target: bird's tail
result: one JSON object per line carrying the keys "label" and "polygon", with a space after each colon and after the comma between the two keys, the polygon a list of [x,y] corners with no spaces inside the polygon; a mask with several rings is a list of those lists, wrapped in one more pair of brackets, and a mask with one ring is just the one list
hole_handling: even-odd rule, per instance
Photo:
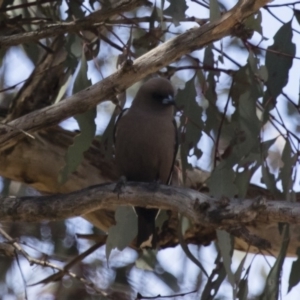
{"label": "bird's tail", "polygon": [[140,207],[135,207],[135,210],[137,214],[138,218],[138,225],[137,246],[140,248],[156,248],[157,238],[156,228],[155,223],[155,219],[157,215],[158,211],[157,209],[148,209]]}

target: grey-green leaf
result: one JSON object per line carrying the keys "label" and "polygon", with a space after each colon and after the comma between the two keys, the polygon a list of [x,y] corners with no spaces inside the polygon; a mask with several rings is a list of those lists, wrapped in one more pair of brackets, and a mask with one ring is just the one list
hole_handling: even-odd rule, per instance
{"label": "grey-green leaf", "polygon": [[180,25],[180,20],[186,19],[185,18],[185,12],[188,8],[188,7],[185,0],[169,0],[167,1],[171,4],[170,5],[167,9],[164,10],[164,14],[165,14],[172,17],[173,21],[176,27]]}
{"label": "grey-green leaf", "polygon": [[297,256],[297,260],[293,262],[290,274],[289,280],[288,293],[290,292],[293,287],[297,285],[300,281],[300,247],[298,247],[296,252]]}
{"label": "grey-green leaf", "polygon": [[266,162],[265,162],[263,163],[262,164],[262,182],[266,185],[268,189],[272,194],[274,196],[280,198],[282,197],[281,193],[278,189],[276,185],[276,180],[274,174],[271,173],[268,166]]}
{"label": "grey-green leaf", "polygon": [[223,168],[220,164],[216,169],[214,169],[210,177],[207,181],[207,184],[209,188],[210,192],[214,197],[218,197],[225,196],[230,198],[237,194],[238,191],[236,186],[234,182],[235,178],[235,172],[230,168],[232,167],[227,168],[224,166]]}
{"label": "grey-green leaf", "polygon": [[215,297],[221,285],[224,281],[226,277],[226,271],[223,263],[222,262],[222,257],[219,253],[218,256],[215,262],[216,266],[209,277],[201,296],[201,300],[211,300],[215,299]]}
{"label": "grey-green leaf", "polygon": [[284,164],[279,173],[279,178],[282,182],[283,191],[285,198],[285,200],[289,201],[293,200],[293,195],[296,196],[293,192],[293,183],[294,183],[292,178],[293,172],[293,168],[295,165],[297,157],[296,155],[293,155],[289,139],[286,139],[286,143],[282,154],[282,160]]}
{"label": "grey-green leaf", "polygon": [[217,236],[217,244],[223,259],[223,263],[227,274],[228,275],[228,279],[233,288],[234,288],[235,284],[235,277],[231,269],[233,249],[233,239],[230,234],[225,231],[221,230],[216,230]]}
{"label": "grey-green leaf", "polygon": [[108,262],[110,254],[112,249],[116,248],[121,251],[125,249],[137,235],[137,217],[132,207],[122,206],[117,208],[115,215],[116,225],[109,228],[107,241],[106,242],[106,257]]}
{"label": "grey-green leaf", "polygon": [[[268,79],[266,83],[267,89],[264,98],[264,103],[269,103],[269,110],[274,107],[274,102],[285,86],[287,84],[288,80],[289,71],[292,65],[295,54],[296,49],[295,45],[292,41],[293,34],[291,21],[283,25],[277,32],[274,37],[274,43],[269,47],[266,53],[266,57],[265,64],[267,68],[268,72]],[[275,100],[270,102],[270,98]]]}
{"label": "grey-green leaf", "polygon": [[248,292],[248,278],[251,266],[251,264],[250,264],[246,271],[246,272],[243,279],[241,279],[239,283],[237,295],[237,299],[242,300],[247,300]]}
{"label": "grey-green leaf", "polygon": [[210,11],[210,22],[212,22],[219,19],[221,15],[218,1],[216,0],[211,0],[209,1]]}
{"label": "grey-green leaf", "polygon": [[[189,166],[187,158],[191,149],[197,147],[197,143],[198,143],[202,134],[203,123],[201,119],[203,110],[199,105],[196,100],[196,93],[194,81],[195,77],[186,82],[185,88],[183,90],[179,90],[176,96],[176,105],[184,111],[180,119],[180,126],[181,152],[180,150],[182,163],[184,180],[185,180],[185,171]],[[200,153],[196,151],[197,155]]]}
{"label": "grey-green leaf", "polygon": [[262,295],[260,296],[260,300],[277,300],[279,295],[279,289],[281,285],[280,283],[281,279],[282,268],[288,247],[290,239],[289,230],[289,224],[285,224],[280,252],[275,262],[275,263],[271,269],[267,278],[265,288]]}
{"label": "grey-green leaf", "polygon": [[262,34],[262,25],[261,27],[262,22],[262,18],[261,11],[260,11],[257,13],[252,15],[245,20],[245,24],[246,28],[251,29],[258,32],[258,33]]}
{"label": "grey-green leaf", "polygon": [[[59,182],[64,183],[66,182],[70,174],[74,172],[82,161],[84,152],[89,148],[92,142],[95,135],[96,129],[95,118],[97,113],[95,108],[74,117],[77,121],[80,129],[80,133],[74,138],[74,143],[69,147],[65,156],[65,160],[66,164],[59,174]],[[91,81],[87,77],[87,63],[84,54],[82,54],[81,65],[79,71],[75,80],[73,90],[73,94],[86,88],[91,85]]]}

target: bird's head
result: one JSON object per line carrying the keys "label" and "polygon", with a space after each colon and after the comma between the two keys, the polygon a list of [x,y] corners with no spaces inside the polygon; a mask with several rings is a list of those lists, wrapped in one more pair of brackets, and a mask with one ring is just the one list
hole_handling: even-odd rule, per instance
{"label": "bird's head", "polygon": [[[152,78],[143,84],[138,91],[132,105],[138,107],[147,107],[151,109],[160,110],[174,110],[170,106],[175,106],[174,95],[174,89],[172,85],[169,80],[162,78]],[[169,107],[169,109],[166,108]]]}

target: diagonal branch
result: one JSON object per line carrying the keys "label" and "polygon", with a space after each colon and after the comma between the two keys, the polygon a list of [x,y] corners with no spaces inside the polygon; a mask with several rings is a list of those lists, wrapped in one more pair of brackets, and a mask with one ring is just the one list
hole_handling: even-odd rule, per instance
{"label": "diagonal branch", "polygon": [[199,28],[194,28],[168,41],[135,60],[132,65],[127,64],[120,70],[96,84],[52,106],[32,112],[9,123],[10,127],[4,126],[0,126],[0,143],[3,148],[13,138],[21,136],[20,128],[27,132],[32,132],[55,125],[64,120],[70,117],[85,111],[108,99],[112,99],[116,93],[120,93],[136,82],[177,60],[182,56],[193,51],[201,48],[210,43],[229,35],[234,27],[241,22],[247,17],[256,12],[269,1],[265,0],[244,0],[238,2],[238,4],[216,21],[205,25]]}

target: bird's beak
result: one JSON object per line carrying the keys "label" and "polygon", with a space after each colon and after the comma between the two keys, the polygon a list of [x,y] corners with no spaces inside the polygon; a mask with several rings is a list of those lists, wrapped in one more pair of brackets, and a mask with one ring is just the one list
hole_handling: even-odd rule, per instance
{"label": "bird's beak", "polygon": [[163,99],[162,104],[169,105],[175,105],[175,101],[173,96],[169,95],[169,96]]}

